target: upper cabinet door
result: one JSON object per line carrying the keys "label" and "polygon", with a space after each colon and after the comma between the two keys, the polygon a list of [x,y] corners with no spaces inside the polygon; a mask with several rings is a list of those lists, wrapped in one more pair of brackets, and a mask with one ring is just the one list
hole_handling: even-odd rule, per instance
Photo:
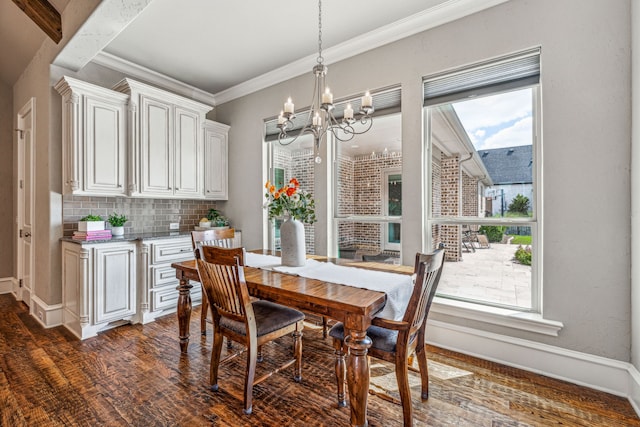
{"label": "upper cabinet door", "polygon": [[126,131],[125,122],[126,112],[125,105],[117,101],[90,96],[86,96],[84,108],[85,112],[85,136],[84,140],[85,158],[84,179],[86,192],[98,194],[125,194],[126,148]]}
{"label": "upper cabinet door", "polygon": [[62,148],[62,164],[63,194],[111,196],[127,194],[126,183],[127,141],[126,136],[127,122],[126,107],[128,100],[127,95],[64,76],[54,87],[62,96],[63,123]]}
{"label": "upper cabinet door", "polygon": [[141,109],[140,120],[140,181],[142,194],[150,196],[172,196],[174,192],[173,167],[174,161],[173,149],[174,145],[173,130],[173,109],[172,105],[142,94],[140,98]]}
{"label": "upper cabinet door", "polygon": [[125,78],[113,88],[130,95],[130,134],[131,145],[129,165],[131,171],[129,185],[131,195],[143,197],[193,199],[204,199],[204,162],[202,154],[202,126],[206,114],[212,107],[140,82]]}
{"label": "upper cabinet door", "polygon": [[205,198],[217,200],[228,200],[228,134],[229,126],[208,120],[206,120],[204,126],[204,158]]}
{"label": "upper cabinet door", "polygon": [[176,107],[174,116],[175,118],[175,147],[174,151],[175,155],[175,168],[174,175],[175,179],[174,192],[176,196],[188,198],[200,198],[203,194],[202,158],[201,135],[202,124],[200,120],[200,114],[196,112],[180,107]]}

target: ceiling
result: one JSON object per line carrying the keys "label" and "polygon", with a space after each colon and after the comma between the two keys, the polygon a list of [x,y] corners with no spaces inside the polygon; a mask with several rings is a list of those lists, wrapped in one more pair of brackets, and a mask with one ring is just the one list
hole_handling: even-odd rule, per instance
{"label": "ceiling", "polygon": [[[0,57],[2,61],[0,68],[0,83],[12,86],[29,63],[47,36],[12,0],[0,0]],[[49,0],[52,5],[61,13],[70,0]]]}
{"label": "ceiling", "polygon": [[[147,76],[150,72],[187,85],[209,97],[209,104],[217,104],[307,72],[315,65],[318,51],[318,2],[310,0],[283,2],[279,0],[192,0],[177,2],[173,0],[141,0],[122,6],[121,0],[102,0],[90,18],[66,45],[54,63],[73,69],[80,69],[90,61],[115,68],[135,77],[134,69]],[[392,2],[388,0],[324,0],[322,7],[322,42],[324,61],[328,65],[348,57],[509,0],[405,0]],[[0,69],[0,80],[11,87],[47,36],[10,0],[0,0],[0,56],[11,60],[3,60]],[[352,148],[360,153],[400,149],[400,114],[391,119],[377,122],[367,135],[370,142]],[[70,0],[48,0],[62,14]]]}

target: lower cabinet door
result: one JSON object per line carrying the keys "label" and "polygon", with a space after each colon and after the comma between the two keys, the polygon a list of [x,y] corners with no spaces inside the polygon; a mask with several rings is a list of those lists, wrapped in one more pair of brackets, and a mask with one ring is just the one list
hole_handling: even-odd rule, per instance
{"label": "lower cabinet door", "polygon": [[95,248],[94,288],[95,292],[94,299],[94,323],[102,323],[119,320],[135,314],[136,310],[136,247],[134,243],[115,246]]}

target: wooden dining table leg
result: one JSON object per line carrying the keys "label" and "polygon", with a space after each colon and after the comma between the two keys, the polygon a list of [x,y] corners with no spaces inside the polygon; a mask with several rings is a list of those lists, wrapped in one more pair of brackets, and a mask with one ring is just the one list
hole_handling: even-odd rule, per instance
{"label": "wooden dining table leg", "polygon": [[371,339],[366,335],[366,331],[350,330],[348,335],[345,338],[345,343],[349,349],[349,356],[347,364],[347,380],[350,406],[351,408],[351,426],[356,427],[365,427],[368,425],[367,418],[367,401],[369,388],[370,376],[367,353],[372,344]]}
{"label": "wooden dining table leg", "polygon": [[179,292],[177,304],[177,312],[179,332],[180,349],[182,353],[187,353],[190,334],[190,321],[192,309],[192,303],[190,294],[190,290],[194,286],[189,283],[189,279],[181,276],[179,286],[176,288]]}

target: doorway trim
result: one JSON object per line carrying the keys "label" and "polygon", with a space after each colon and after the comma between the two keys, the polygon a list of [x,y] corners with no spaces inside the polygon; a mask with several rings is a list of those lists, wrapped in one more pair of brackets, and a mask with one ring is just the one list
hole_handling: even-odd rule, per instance
{"label": "doorway trim", "polygon": [[[36,100],[33,96],[19,111],[17,115],[16,129],[17,175],[16,190],[17,196],[16,241],[17,265],[17,276],[14,282],[13,291],[14,297],[19,301],[23,301],[30,307],[30,311],[33,315],[33,305],[31,300],[33,296],[33,272],[34,268],[33,257],[33,242],[29,246],[29,254],[25,257],[23,250],[23,245],[22,226],[24,222],[25,213],[24,208],[25,204],[23,187],[25,180],[25,148],[24,139],[25,129],[30,128],[31,148],[31,163],[30,168],[31,176],[28,182],[32,185],[29,194],[30,217],[33,219],[34,206],[35,199],[33,190],[34,184],[33,176],[35,169],[35,157],[33,148],[35,139],[36,107]],[[29,263],[30,289],[28,295],[24,295],[24,289],[22,283],[25,263]],[[35,224],[32,220],[30,234],[35,236]],[[29,125],[25,125],[28,115]]]}

